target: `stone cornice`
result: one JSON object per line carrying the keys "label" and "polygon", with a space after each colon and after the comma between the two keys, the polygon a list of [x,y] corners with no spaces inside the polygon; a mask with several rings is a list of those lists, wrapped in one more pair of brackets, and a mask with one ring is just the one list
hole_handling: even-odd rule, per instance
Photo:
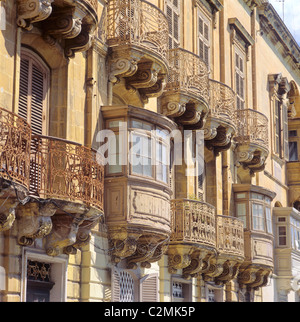
{"label": "stone cornice", "polygon": [[205,3],[208,3],[213,12],[221,11],[223,8],[223,6],[219,0],[209,0],[205,1],[201,0],[194,0],[194,5],[197,6],[197,4],[203,3],[201,4],[208,5]]}
{"label": "stone cornice", "polygon": [[268,2],[268,0],[244,0],[244,1],[252,11],[255,7],[261,6],[263,4]]}
{"label": "stone cornice", "polygon": [[230,18],[229,21],[229,25],[235,29],[240,35],[243,39],[247,46],[247,47],[252,46],[255,42],[255,40],[253,38],[247,31],[243,26],[240,21],[236,18]]}
{"label": "stone cornice", "polygon": [[263,33],[264,31],[274,44],[280,43],[283,49],[283,54],[284,58],[290,56],[295,67],[299,69],[300,67],[300,48],[296,41],[285,24],[284,23],[274,8],[270,3],[263,3],[258,9],[258,13],[260,17],[260,22]]}

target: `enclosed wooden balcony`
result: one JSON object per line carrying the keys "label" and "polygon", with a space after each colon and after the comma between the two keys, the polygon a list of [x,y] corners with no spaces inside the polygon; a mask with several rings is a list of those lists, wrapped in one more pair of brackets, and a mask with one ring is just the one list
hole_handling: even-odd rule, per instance
{"label": "enclosed wooden balcony", "polygon": [[[106,106],[101,108],[103,118],[105,122],[106,129],[112,131],[119,143],[108,155],[117,155],[115,162],[108,160],[105,177],[105,222],[107,226],[110,253],[112,261],[116,263],[123,261],[129,270],[139,267],[150,267],[152,262],[156,262],[166,253],[171,232],[170,200],[172,192],[169,185],[169,168],[167,164],[170,157],[170,143],[167,139],[169,133],[176,129],[176,124],[166,117],[146,109],[129,106]],[[142,154],[143,160],[139,158]],[[136,163],[132,162],[135,158]],[[157,159],[159,163],[155,164]]]}
{"label": "enclosed wooden balcony", "polygon": [[11,228],[15,220],[15,209],[19,203],[19,199],[22,200],[28,195],[29,188],[30,158],[31,129],[28,123],[17,115],[0,107],[0,202],[1,206],[0,213],[0,232]]}
{"label": "enclosed wooden balcony", "polygon": [[236,132],[236,96],[233,90],[228,86],[224,84],[214,80],[209,80],[209,94],[210,92],[209,101],[209,113],[206,121],[204,130],[205,134],[206,145],[208,149],[213,150],[217,154],[230,148],[232,144],[233,137]]}
{"label": "enclosed wooden balcony", "polygon": [[267,285],[269,276],[274,269],[273,248],[274,236],[271,209],[271,203],[277,194],[269,190],[258,186],[247,184],[236,184],[232,186],[235,194],[235,204],[236,216],[244,222],[244,237],[245,259],[239,269],[238,280],[241,287],[245,287],[249,289],[256,289]]}
{"label": "enclosed wooden balcony", "polygon": [[238,167],[241,165],[245,168],[249,168],[251,175],[257,172],[264,170],[267,157],[269,153],[269,143],[268,122],[268,118],[258,111],[250,109],[236,111],[237,128],[237,132],[234,140],[237,146],[236,153],[236,159]]}
{"label": "enclosed wooden balcony", "polygon": [[130,104],[141,107],[149,98],[160,96],[164,88],[168,71],[168,59],[167,55],[168,45],[168,22],[164,13],[157,7],[151,3],[143,0],[109,0],[107,6],[106,23],[104,30],[101,34],[102,39],[106,42],[110,49],[111,53],[109,57],[109,79],[110,83],[109,106],[115,101],[125,104]]}
{"label": "enclosed wooden balcony", "polygon": [[85,51],[89,49],[92,43],[93,36],[98,23],[98,0],[80,0],[76,1],[70,0],[17,0],[17,25],[25,29],[31,30],[35,27],[41,30],[46,41],[53,46],[57,42],[63,47],[66,57],[74,57],[75,53],[79,51]]}
{"label": "enclosed wooden balcony", "polygon": [[216,219],[215,208],[209,204],[195,200],[183,199],[171,201],[172,229],[172,233],[168,250],[169,264],[169,269],[170,273],[176,273],[178,269],[182,269],[183,277],[188,278],[193,277],[209,268],[211,258],[215,256],[216,250]]}
{"label": "enclosed wooden balcony", "polygon": [[202,129],[204,124],[204,120],[208,113],[209,109],[209,74],[207,65],[200,57],[186,50],[180,48],[169,50],[169,61],[170,71],[167,84],[163,94],[160,99],[161,113],[171,118],[178,124],[182,126],[186,129]]}

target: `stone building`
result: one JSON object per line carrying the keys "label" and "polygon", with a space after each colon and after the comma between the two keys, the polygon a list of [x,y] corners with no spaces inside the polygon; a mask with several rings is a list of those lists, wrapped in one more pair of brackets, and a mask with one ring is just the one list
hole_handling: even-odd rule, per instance
{"label": "stone building", "polygon": [[[113,302],[223,302],[300,301],[300,111],[300,48],[268,0],[0,0],[0,302],[48,301]],[[108,156],[98,152],[105,145],[113,162],[106,164],[102,161]],[[201,146],[202,158],[195,157],[195,149]],[[144,162],[120,162],[127,158]]]}

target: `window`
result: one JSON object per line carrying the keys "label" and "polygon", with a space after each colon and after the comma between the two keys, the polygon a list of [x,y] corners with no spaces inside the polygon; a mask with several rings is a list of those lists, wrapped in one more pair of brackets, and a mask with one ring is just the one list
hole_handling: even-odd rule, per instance
{"label": "window", "polygon": [[158,274],[155,273],[147,275],[141,278],[139,278],[136,272],[120,269],[114,268],[112,272],[112,302],[158,302]]}
{"label": "window", "polygon": [[236,191],[235,196],[235,205],[236,217],[243,221],[244,225],[244,229],[261,231],[265,232],[269,234],[273,234],[273,225],[271,208],[271,204],[272,200],[270,197],[258,192],[244,192]]}
{"label": "window", "polygon": [[[21,302],[65,302],[67,299],[67,279],[68,259],[63,257],[50,257],[44,254],[37,249],[25,250],[22,259],[22,275],[21,277],[22,285]],[[38,244],[42,241],[37,239],[36,242]]]}
{"label": "window", "polygon": [[50,292],[53,287],[55,283],[51,282],[51,264],[47,263],[37,262],[39,261],[28,260],[27,265],[27,294],[26,296],[27,302],[50,302]]}
{"label": "window", "polygon": [[182,0],[167,0],[166,3],[166,13],[168,21],[169,27],[169,49],[179,48],[180,44],[180,1]]}
{"label": "window", "polygon": [[299,160],[298,155],[298,146],[297,142],[289,142],[289,161],[297,161]]}
{"label": "window", "polygon": [[171,289],[172,295],[172,301],[175,302],[190,302],[191,300],[191,283],[189,283],[180,278],[173,278],[172,281],[171,287],[173,288]]}
{"label": "window", "polygon": [[218,287],[214,285],[209,285],[207,286],[206,287],[206,298],[207,302],[223,302],[223,298],[222,291],[223,293],[223,288]]}
{"label": "window", "polygon": [[241,110],[245,109],[245,57],[240,52],[236,51],[235,54],[235,83],[237,98],[237,109]]}
{"label": "window", "polygon": [[49,77],[50,73],[47,67],[38,56],[28,50],[23,50],[21,55],[20,76],[19,103],[18,110],[20,116],[26,119],[31,126],[33,134],[46,134],[46,127],[45,120],[47,119],[48,109],[48,99],[47,97],[49,89]]}
{"label": "window", "polygon": [[287,235],[286,226],[279,226],[278,229],[278,238],[279,246],[286,246],[287,244]]}
{"label": "window", "polygon": [[131,170],[132,174],[140,175],[153,178],[166,184],[169,184],[170,147],[168,140],[168,133],[162,129],[142,121],[136,120],[132,120],[132,126],[131,130],[132,140],[131,153],[130,157],[131,161]]}
{"label": "window", "polygon": [[265,230],[264,217],[264,210],[263,205],[254,203],[252,205],[252,210],[253,228],[255,230],[259,230],[263,231]]}
{"label": "window", "polygon": [[200,58],[209,66],[210,62],[210,23],[199,11],[198,16],[198,34],[199,54]]}

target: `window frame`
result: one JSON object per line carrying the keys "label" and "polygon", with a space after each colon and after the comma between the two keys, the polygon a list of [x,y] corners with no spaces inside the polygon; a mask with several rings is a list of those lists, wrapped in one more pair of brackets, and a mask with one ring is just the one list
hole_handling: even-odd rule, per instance
{"label": "window frame", "polygon": [[[257,192],[251,191],[246,191],[244,192],[235,192],[235,213],[237,218],[241,219],[244,223],[244,229],[252,231],[264,232],[264,233],[272,235],[274,234],[273,227],[273,222],[271,202],[271,198],[263,194]],[[255,205],[262,208],[262,215],[254,215],[254,211],[253,206]],[[245,214],[242,216],[239,215],[238,208],[239,205],[244,205],[245,209]],[[262,225],[255,226],[255,218],[261,221]],[[256,199],[255,195],[259,196],[262,198],[257,197]],[[267,209],[269,210],[267,213]],[[241,197],[238,196],[241,195]]]}

